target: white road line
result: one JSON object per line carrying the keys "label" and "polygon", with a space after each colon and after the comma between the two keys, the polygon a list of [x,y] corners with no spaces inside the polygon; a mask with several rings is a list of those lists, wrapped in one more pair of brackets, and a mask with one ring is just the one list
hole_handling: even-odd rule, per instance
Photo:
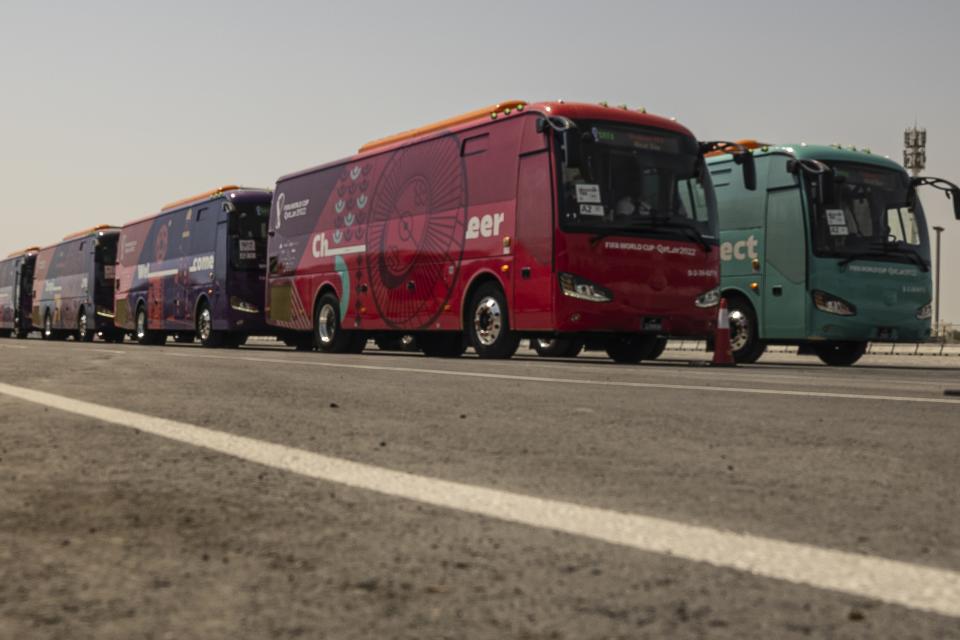
{"label": "white road line", "polygon": [[837,591],[948,616],[960,617],[960,573],[953,571],[680,523],[665,519],[612,511],[415,475],[362,464],[237,435],[0,383],[0,394],[66,412],[133,429],[299,475],[454,510],[565,533],[650,552],[742,571],[758,576]]}
{"label": "white road line", "polygon": [[28,347],[20,345],[12,345],[0,344],[0,348],[15,349],[27,349]]}
{"label": "white road line", "polygon": [[307,366],[389,372],[505,380],[513,381],[630,388],[641,388],[715,392],[800,397],[902,402],[934,404],[960,405],[960,399],[880,395],[775,389],[767,389],[623,381],[611,381],[533,376],[409,367],[398,367],[337,363],[319,360],[314,361],[242,356],[224,356],[175,352],[164,352],[169,357],[197,358],[236,361],[265,362],[288,365],[295,364]]}

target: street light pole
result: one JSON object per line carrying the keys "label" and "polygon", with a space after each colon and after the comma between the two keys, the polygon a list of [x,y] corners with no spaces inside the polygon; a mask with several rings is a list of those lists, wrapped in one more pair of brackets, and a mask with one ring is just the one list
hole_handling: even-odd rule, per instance
{"label": "street light pole", "polygon": [[941,262],[941,234],[944,230],[944,227],[938,226],[933,227],[936,233],[936,257],[935,292],[935,325],[938,336],[941,332],[940,319],[940,284]]}

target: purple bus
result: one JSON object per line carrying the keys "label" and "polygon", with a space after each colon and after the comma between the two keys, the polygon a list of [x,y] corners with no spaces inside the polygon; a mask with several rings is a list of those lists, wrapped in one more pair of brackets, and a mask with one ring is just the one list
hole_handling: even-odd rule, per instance
{"label": "purple bus", "polygon": [[118,228],[103,225],[65,237],[61,243],[40,250],[35,261],[32,309],[32,323],[34,328],[40,330],[44,339],[64,339],[71,336],[80,341],[92,341],[97,334],[105,340],[121,342],[124,334],[114,328],[113,300]]}
{"label": "purple bus", "polygon": [[34,247],[10,255],[7,259],[0,261],[0,337],[10,337],[25,338],[32,330],[31,312],[33,289],[34,266],[39,248]]}
{"label": "purple bus", "polygon": [[267,227],[272,195],[269,190],[225,186],[220,188],[166,205],[159,214],[122,226],[118,247],[117,278],[114,307],[116,327],[132,332],[141,345],[162,345],[170,335],[180,342],[191,342],[197,339],[205,346],[241,346],[250,335],[276,335],[266,324],[264,314]]}

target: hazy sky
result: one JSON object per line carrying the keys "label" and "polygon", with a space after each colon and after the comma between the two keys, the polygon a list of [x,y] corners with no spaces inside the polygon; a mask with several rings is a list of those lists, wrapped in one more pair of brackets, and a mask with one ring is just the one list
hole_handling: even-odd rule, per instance
{"label": "hazy sky", "polygon": [[[903,128],[916,120],[929,131],[927,173],[960,181],[960,118],[960,37],[960,3],[955,1],[657,2],[456,2],[137,2],[27,2],[0,0],[0,183],[4,196],[0,229],[0,256],[32,244],[49,244],[74,231],[100,223],[118,224],[155,211],[164,203],[223,184],[271,187],[279,175],[348,155],[366,141],[508,98],[610,101],[676,117],[702,139],[754,137],[773,142],[845,143],[901,160]],[[953,219],[949,202],[937,192],[923,193],[930,223],[944,226],[943,317],[960,323],[960,222]]]}

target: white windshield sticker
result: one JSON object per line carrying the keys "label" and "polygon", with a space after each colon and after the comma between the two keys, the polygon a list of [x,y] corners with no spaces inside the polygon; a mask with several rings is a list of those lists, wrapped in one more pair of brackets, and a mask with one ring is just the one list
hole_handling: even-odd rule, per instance
{"label": "white windshield sticker", "polygon": [[576,198],[578,203],[602,203],[601,199],[599,185],[593,184],[576,184]]}
{"label": "white windshield sticker", "polygon": [[847,225],[830,225],[830,234],[834,236],[845,236],[849,235],[849,231]]}
{"label": "white windshield sticker", "polygon": [[256,241],[252,240],[240,239],[239,242],[239,250],[244,252],[251,251],[256,251]]}
{"label": "white windshield sticker", "polygon": [[[844,212],[842,209],[828,209],[826,211],[827,221],[830,226],[846,226],[846,220]],[[845,231],[843,235],[847,235]]]}
{"label": "white windshield sticker", "polygon": [[580,204],[580,216],[595,216],[602,217],[604,214],[604,209],[602,205],[594,204]]}
{"label": "white windshield sticker", "polygon": [[107,280],[113,280],[115,277],[115,265],[104,265],[104,278]]}

